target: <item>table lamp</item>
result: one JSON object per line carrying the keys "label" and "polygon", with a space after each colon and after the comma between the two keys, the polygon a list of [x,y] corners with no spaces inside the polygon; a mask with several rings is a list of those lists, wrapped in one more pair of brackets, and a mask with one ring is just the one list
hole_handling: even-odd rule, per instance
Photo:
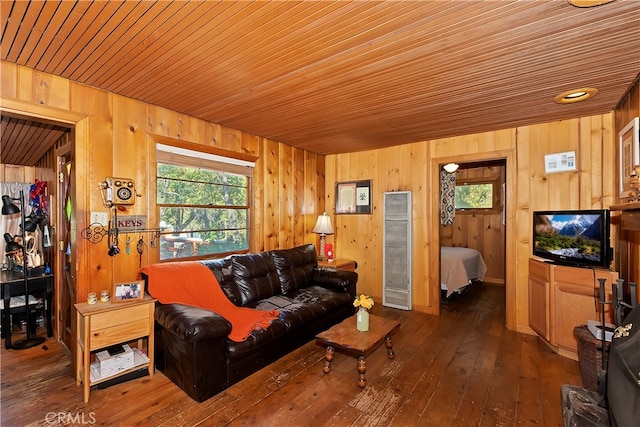
{"label": "table lamp", "polygon": [[315,226],[312,231],[314,233],[320,234],[320,254],[317,258],[322,261],[326,260],[325,251],[326,235],[333,234],[334,232],[330,219],[330,218],[325,211],[322,215],[318,216]]}
{"label": "table lamp", "polygon": [[[28,282],[28,276],[27,253],[25,243],[25,232],[29,230],[33,231],[35,228],[30,224],[26,224],[24,193],[21,189],[19,198],[12,198],[7,195],[2,195],[2,215],[12,215],[20,213],[23,245],[15,241],[15,236],[11,237],[7,232],[4,236],[6,243],[6,253],[20,251],[22,252],[22,271],[24,288],[26,321],[26,337],[11,344],[13,349],[26,349],[34,347],[44,342],[44,337],[31,336],[29,299]],[[20,201],[22,209],[15,205],[12,201]]]}

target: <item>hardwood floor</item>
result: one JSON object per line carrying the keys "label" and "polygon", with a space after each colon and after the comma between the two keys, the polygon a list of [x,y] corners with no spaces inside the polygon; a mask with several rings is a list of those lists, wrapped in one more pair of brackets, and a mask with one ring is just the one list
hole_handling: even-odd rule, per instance
{"label": "hardwood floor", "polygon": [[1,350],[1,426],[49,425],[206,426],[243,425],[274,426],[419,426],[562,425],[560,387],[562,383],[581,384],[578,362],[556,355],[535,337],[509,331],[504,328],[504,294],[502,286],[474,285],[455,301],[444,303],[442,316],[390,309],[377,304],[371,312],[401,321],[402,327],[393,337],[395,360],[388,360],[384,345],[367,359],[367,387],[362,390],[357,387],[356,359],[337,353],[333,361],[331,374],[322,373],[324,350],[311,342],[203,403],[197,404],[159,372],[152,378],[144,377],[92,392],[88,403],[83,403],[81,386],[77,386],[71,372],[69,351],[59,343],[47,339],[44,346],[26,350]]}

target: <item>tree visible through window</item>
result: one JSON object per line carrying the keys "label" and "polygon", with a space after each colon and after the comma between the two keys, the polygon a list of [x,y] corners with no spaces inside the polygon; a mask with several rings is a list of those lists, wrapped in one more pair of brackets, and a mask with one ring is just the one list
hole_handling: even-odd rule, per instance
{"label": "tree visible through window", "polygon": [[182,258],[241,251],[249,249],[249,200],[251,180],[249,176],[212,169],[157,162],[157,202],[159,213],[161,233],[160,240],[160,259]]}
{"label": "tree visible through window", "polygon": [[470,184],[456,185],[455,190],[455,209],[492,209],[494,200],[493,193],[493,183],[480,183],[478,184]]}

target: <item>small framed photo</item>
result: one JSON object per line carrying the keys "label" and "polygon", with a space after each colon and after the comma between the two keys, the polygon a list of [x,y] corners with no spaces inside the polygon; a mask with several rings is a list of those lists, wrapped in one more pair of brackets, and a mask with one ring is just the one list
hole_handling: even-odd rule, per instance
{"label": "small framed photo", "polygon": [[629,198],[629,192],[631,188],[630,179],[634,171],[636,165],[640,164],[639,131],[639,118],[635,116],[619,133],[619,168],[620,174],[619,179],[620,189],[619,198],[624,199]]}
{"label": "small framed photo", "polygon": [[114,284],[113,291],[113,302],[124,302],[136,300],[140,300],[144,298],[144,280],[139,280],[141,281],[136,281],[124,283],[118,283]]}
{"label": "small framed photo", "polygon": [[371,180],[363,180],[361,181],[339,182],[335,185],[336,196],[335,201],[336,201],[335,214],[371,214]]}

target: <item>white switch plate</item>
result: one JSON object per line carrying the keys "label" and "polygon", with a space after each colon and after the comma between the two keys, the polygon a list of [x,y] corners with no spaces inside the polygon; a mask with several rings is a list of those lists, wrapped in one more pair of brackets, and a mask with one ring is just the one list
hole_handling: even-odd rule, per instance
{"label": "white switch plate", "polygon": [[90,225],[92,225],[97,223],[102,225],[105,226],[108,224],[108,213],[104,212],[91,212],[90,219]]}

